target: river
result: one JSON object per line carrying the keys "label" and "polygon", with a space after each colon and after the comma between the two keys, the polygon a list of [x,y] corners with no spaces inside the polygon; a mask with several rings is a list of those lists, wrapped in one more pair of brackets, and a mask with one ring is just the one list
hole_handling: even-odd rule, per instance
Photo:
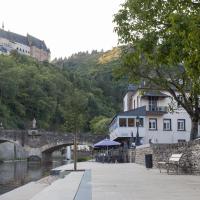
{"label": "river", "polygon": [[29,163],[25,161],[23,161],[4,163],[0,164],[0,195],[7,192],[12,190],[29,182],[38,180],[45,176],[49,175],[49,173],[51,169],[62,165],[66,163],[62,160],[58,159],[50,162],[46,162],[41,164],[39,163]]}

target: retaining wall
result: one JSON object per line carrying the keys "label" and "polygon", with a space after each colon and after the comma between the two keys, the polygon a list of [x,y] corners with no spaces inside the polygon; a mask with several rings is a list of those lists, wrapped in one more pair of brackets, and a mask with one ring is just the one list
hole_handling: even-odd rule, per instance
{"label": "retaining wall", "polygon": [[180,162],[181,170],[186,173],[200,173],[200,139],[197,140],[188,142],[187,142],[175,144],[153,144],[144,146],[140,146],[138,147],[134,150],[130,150],[129,154],[130,156],[130,160],[134,162],[135,160],[135,163],[145,165],[145,155],[148,154],[152,154],[153,160],[153,167],[157,168],[158,162],[161,161],[168,161],[171,155],[177,153],[182,153],[183,155],[181,158]]}

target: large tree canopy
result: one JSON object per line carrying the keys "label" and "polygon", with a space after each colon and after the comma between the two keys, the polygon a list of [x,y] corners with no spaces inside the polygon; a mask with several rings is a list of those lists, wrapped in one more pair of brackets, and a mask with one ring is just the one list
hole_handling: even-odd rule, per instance
{"label": "large tree canopy", "polygon": [[[120,42],[128,46],[124,51],[123,59],[125,64],[120,69],[120,75],[127,75],[131,81],[137,81],[145,78],[149,84],[152,84],[159,89],[164,89],[170,92],[173,97],[187,111],[191,118],[192,122],[191,139],[196,139],[198,132],[198,121],[200,118],[200,108],[199,104],[200,88],[200,0],[172,0],[168,1],[164,0],[126,0],[119,11],[114,17],[114,21],[116,24],[115,31],[118,33]],[[183,100],[178,99],[178,95],[181,95]]]}

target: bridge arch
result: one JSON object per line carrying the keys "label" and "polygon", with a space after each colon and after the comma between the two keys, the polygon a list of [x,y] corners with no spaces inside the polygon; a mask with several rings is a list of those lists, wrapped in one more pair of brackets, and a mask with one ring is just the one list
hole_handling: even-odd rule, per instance
{"label": "bridge arch", "polygon": [[28,157],[27,160],[28,162],[32,161],[35,162],[36,161],[37,162],[41,162],[42,159],[43,158],[37,155],[32,155]]}
{"label": "bridge arch", "polygon": [[41,147],[41,153],[51,153],[64,147],[70,146],[74,144],[71,142],[65,142],[67,143],[63,142],[59,142],[55,144],[48,144]]}
{"label": "bridge arch", "polygon": [[16,140],[16,141],[5,138],[0,137],[0,144],[3,143],[7,142],[12,143],[19,145],[20,145],[19,141]]}

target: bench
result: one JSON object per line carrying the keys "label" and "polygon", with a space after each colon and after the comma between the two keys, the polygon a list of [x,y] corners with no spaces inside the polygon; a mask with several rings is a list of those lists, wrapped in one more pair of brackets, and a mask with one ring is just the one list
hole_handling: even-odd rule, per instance
{"label": "bench", "polygon": [[169,171],[172,170],[177,172],[177,174],[179,174],[180,160],[182,156],[182,154],[172,154],[171,157],[170,157],[168,162],[162,162],[164,161],[158,162],[158,167],[160,171],[161,174],[161,168],[166,168],[167,170],[168,175],[169,173]]}

